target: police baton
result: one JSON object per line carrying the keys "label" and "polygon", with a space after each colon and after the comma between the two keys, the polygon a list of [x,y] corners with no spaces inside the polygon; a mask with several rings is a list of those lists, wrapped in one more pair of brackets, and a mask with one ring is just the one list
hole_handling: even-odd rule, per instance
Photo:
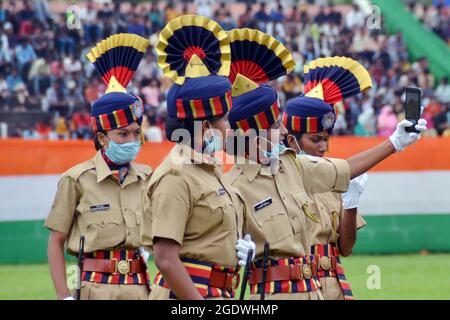
{"label": "police baton", "polygon": [[246,263],[244,271],[243,279],[241,287],[240,296],[239,300],[244,300],[245,293],[249,276],[250,266],[250,265],[252,261],[253,253],[253,249],[249,249],[247,256]]}
{"label": "police baton", "polygon": [[76,295],[76,300],[80,300],[81,294],[82,271],[83,267],[83,262],[84,256],[83,258],[84,252],[84,247],[85,237],[81,235],[79,243],[78,262],[78,268],[79,272],[77,284]]}
{"label": "police baton", "polygon": [[270,247],[268,242],[265,242],[264,245],[263,267],[262,279],[262,283],[261,300],[265,300],[265,286],[267,278],[268,265],[268,261],[269,251]]}

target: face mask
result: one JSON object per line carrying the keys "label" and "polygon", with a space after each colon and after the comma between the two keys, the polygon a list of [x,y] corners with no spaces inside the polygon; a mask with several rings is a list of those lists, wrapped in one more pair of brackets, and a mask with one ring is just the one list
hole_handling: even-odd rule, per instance
{"label": "face mask", "polygon": [[294,136],[293,139],[294,137],[294,141],[296,145],[296,146],[299,151],[297,154],[297,156],[301,156],[306,155],[308,154],[302,150],[299,145],[296,138]]}
{"label": "face mask", "polygon": [[212,134],[211,138],[204,141],[205,144],[204,153],[208,155],[211,155],[217,151],[219,151],[221,148],[221,139],[217,136],[213,134]]}
{"label": "face mask", "polygon": [[105,152],[106,156],[112,161],[117,164],[124,164],[133,161],[136,157],[141,147],[141,143],[140,141],[121,144],[118,144],[113,141],[109,140],[109,145]]}
{"label": "face mask", "polygon": [[281,153],[286,149],[285,145],[283,143],[273,144],[267,140],[270,144],[271,146],[271,150],[270,152],[265,150],[263,150],[263,154],[266,158],[275,159],[273,158],[278,158]]}

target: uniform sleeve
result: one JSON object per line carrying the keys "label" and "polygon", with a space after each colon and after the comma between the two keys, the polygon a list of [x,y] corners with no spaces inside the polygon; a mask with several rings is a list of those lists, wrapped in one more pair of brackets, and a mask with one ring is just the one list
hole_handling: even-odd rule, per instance
{"label": "uniform sleeve", "polygon": [[329,158],[321,158],[315,157],[304,156],[296,158],[302,169],[305,187],[308,190],[313,193],[318,193],[330,191],[342,192],[346,192],[348,188],[350,180],[350,166],[346,160]]}
{"label": "uniform sleeve", "polygon": [[183,241],[186,224],[190,215],[190,195],[189,190],[185,182],[181,176],[169,174],[163,177],[155,187],[152,192],[151,199],[152,233],[151,237],[152,241],[156,237],[172,239],[181,245]]}
{"label": "uniform sleeve", "polygon": [[71,177],[63,175],[58,183],[57,192],[54,199],[51,210],[44,224],[48,229],[54,230],[62,233],[68,235],[72,225],[79,197],[76,186],[76,182]]}

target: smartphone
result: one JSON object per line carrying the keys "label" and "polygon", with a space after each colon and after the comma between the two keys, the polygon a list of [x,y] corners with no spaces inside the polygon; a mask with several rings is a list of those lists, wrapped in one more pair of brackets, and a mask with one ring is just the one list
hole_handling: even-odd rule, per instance
{"label": "smartphone", "polygon": [[405,128],[405,132],[411,132],[420,133],[415,127],[420,119],[421,113],[421,89],[419,88],[410,86],[406,88],[405,109],[405,119],[412,122],[413,125]]}

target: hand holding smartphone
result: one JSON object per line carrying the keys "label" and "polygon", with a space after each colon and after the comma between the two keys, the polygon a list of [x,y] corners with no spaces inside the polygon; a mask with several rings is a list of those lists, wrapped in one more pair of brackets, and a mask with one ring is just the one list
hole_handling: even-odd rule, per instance
{"label": "hand holding smartphone", "polygon": [[421,89],[416,87],[410,86],[406,88],[405,109],[405,119],[413,123],[413,125],[405,128],[405,132],[410,132],[421,133],[414,127],[417,125],[421,115]]}

